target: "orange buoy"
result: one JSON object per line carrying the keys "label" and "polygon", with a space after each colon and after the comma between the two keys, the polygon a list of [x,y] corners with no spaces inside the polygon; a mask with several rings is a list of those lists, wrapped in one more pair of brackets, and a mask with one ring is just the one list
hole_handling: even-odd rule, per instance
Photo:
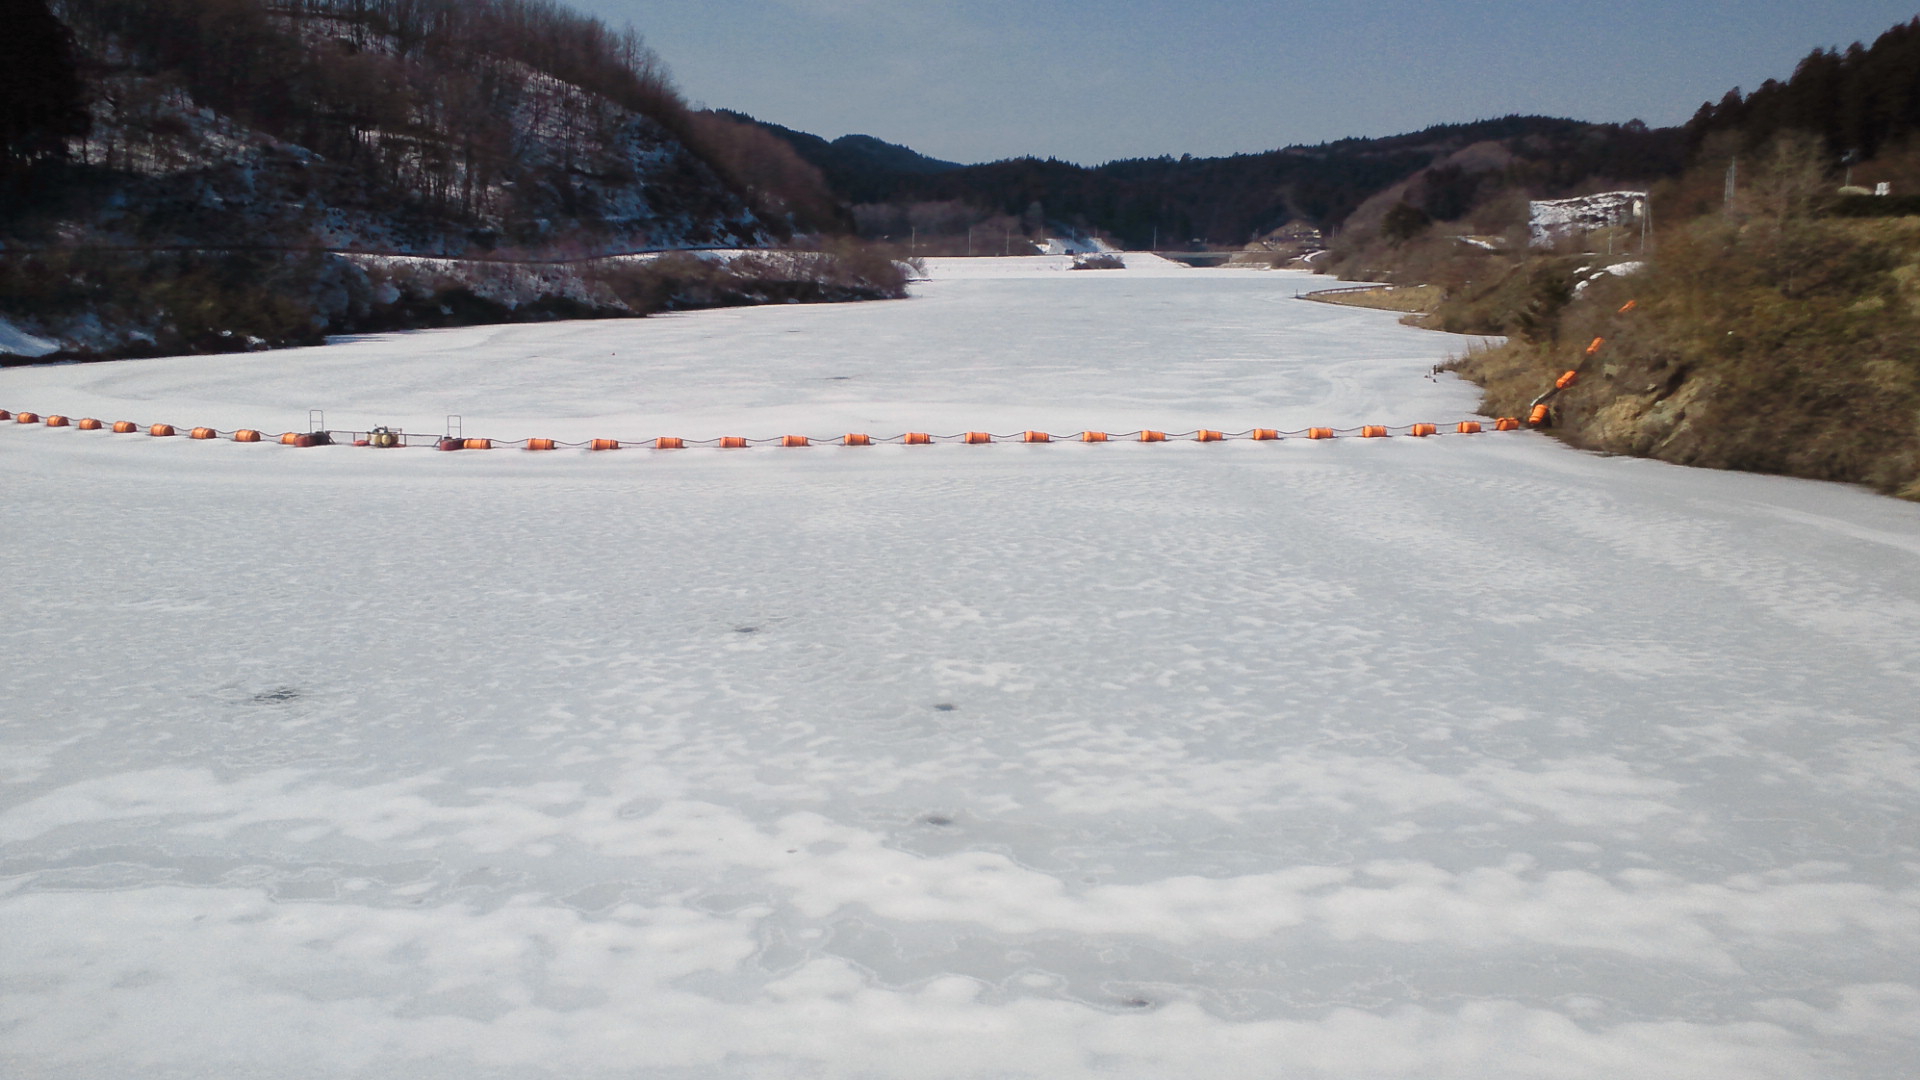
{"label": "orange buoy", "polygon": [[1564,390],[1574,384],[1578,378],[1578,372],[1574,370],[1569,370],[1557,379],[1555,384],[1556,388]]}
{"label": "orange buoy", "polygon": [[136,433],[139,427],[134,422],[126,421],[118,421],[111,426],[114,433]]}
{"label": "orange buoy", "polygon": [[906,445],[929,445],[933,441],[931,435],[927,433],[913,432],[905,435],[903,440]]}
{"label": "orange buoy", "polygon": [[1307,437],[1311,440],[1325,440],[1335,438],[1335,434],[1332,428],[1317,427],[1308,429]]}
{"label": "orange buoy", "polygon": [[845,435],[841,441],[843,445],[850,446],[869,446],[873,444],[870,435],[849,433]]}
{"label": "orange buoy", "polygon": [[739,449],[748,448],[749,445],[747,439],[743,437],[722,437],[719,441],[718,447],[728,449]]}
{"label": "orange buoy", "polygon": [[1508,431],[1517,430],[1520,426],[1519,422],[1516,418],[1508,417],[1497,419],[1495,426],[1496,431]]}
{"label": "orange buoy", "polygon": [[680,449],[684,448],[684,439],[676,437],[660,437],[655,440],[655,449]]}
{"label": "orange buoy", "polygon": [[1591,357],[1597,354],[1605,344],[1606,340],[1604,337],[1595,337],[1585,351],[1585,355]]}
{"label": "orange buoy", "polygon": [[45,426],[52,427],[65,427],[70,425],[69,418],[63,415],[56,414],[47,416],[44,421]]}
{"label": "orange buoy", "polygon": [[257,443],[262,441],[262,433],[253,429],[239,429],[232,434],[233,441],[243,443]]}
{"label": "orange buoy", "polygon": [[1543,426],[1547,421],[1549,416],[1550,408],[1546,403],[1533,406],[1528,419],[1529,426]]}
{"label": "orange buoy", "polygon": [[968,444],[987,444],[993,441],[991,434],[984,432],[967,432],[964,437],[964,442]]}
{"label": "orange buoy", "polygon": [[548,438],[529,438],[526,442],[526,449],[530,451],[553,451],[556,447],[555,440]]}
{"label": "orange buoy", "polygon": [[588,446],[591,451],[606,451],[617,450],[621,448],[619,441],[610,439],[593,439]]}
{"label": "orange buoy", "polygon": [[484,438],[471,438],[463,440],[463,449],[472,450],[486,450],[494,448],[492,440]]}
{"label": "orange buoy", "polygon": [[198,440],[211,440],[218,438],[218,433],[215,429],[208,427],[196,427],[190,431],[190,438]]}
{"label": "orange buoy", "polygon": [[781,438],[781,447],[805,447],[810,445],[810,441],[808,437],[795,435],[788,435]]}
{"label": "orange buoy", "polygon": [[1088,443],[1109,441],[1109,436],[1107,433],[1098,431],[1083,431],[1080,436],[1080,441]]}
{"label": "orange buoy", "polygon": [[1374,425],[1363,426],[1360,433],[1362,438],[1384,438],[1389,437],[1388,429],[1384,426]]}
{"label": "orange buoy", "polygon": [[1634,311],[1637,307],[1637,300],[1630,299],[1618,309],[1618,313],[1625,314]]}
{"label": "orange buoy", "polygon": [[1029,430],[1023,433],[1022,437],[1022,441],[1028,443],[1050,443],[1052,440],[1050,433]]}
{"label": "orange buoy", "polygon": [[74,424],[78,430],[101,430],[103,426],[102,422],[95,418],[82,418]]}
{"label": "orange buoy", "polygon": [[301,439],[304,437],[299,434],[292,432],[285,432],[279,438],[279,442],[283,445],[296,446],[301,444]]}
{"label": "orange buoy", "polygon": [[15,415],[16,422],[20,424],[34,424],[39,422],[40,416],[31,412],[22,412]]}
{"label": "orange buoy", "polygon": [[172,425],[164,424],[154,424],[148,430],[149,435],[153,437],[170,437],[176,435],[176,430]]}
{"label": "orange buoy", "polygon": [[1437,432],[1437,426],[1430,423],[1417,423],[1412,425],[1409,434],[1415,437],[1426,437],[1435,435]]}
{"label": "orange buoy", "polygon": [[1195,436],[1195,441],[1200,442],[1224,441],[1224,435],[1219,431],[1204,429],[1200,429]]}
{"label": "orange buoy", "polygon": [[1273,429],[1260,429],[1256,428],[1250,433],[1250,438],[1255,441],[1272,441],[1279,440],[1281,436],[1277,430]]}
{"label": "orange buoy", "polygon": [[1457,424],[1456,431],[1460,434],[1474,434],[1481,433],[1483,430],[1481,423],[1470,421],[1464,421]]}
{"label": "orange buoy", "polygon": [[1164,432],[1148,430],[1143,430],[1140,434],[1139,441],[1143,443],[1158,443],[1166,441],[1166,436]]}

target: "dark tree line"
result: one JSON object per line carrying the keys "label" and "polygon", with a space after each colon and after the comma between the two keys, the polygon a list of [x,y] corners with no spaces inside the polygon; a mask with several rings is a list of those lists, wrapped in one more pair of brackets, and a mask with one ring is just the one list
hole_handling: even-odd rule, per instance
{"label": "dark tree line", "polygon": [[1816,134],[1835,161],[1854,153],[1867,160],[1920,130],[1920,17],[1887,30],[1870,47],[1855,43],[1843,51],[1829,49],[1810,52],[1786,82],[1770,79],[1744,97],[1736,87],[1718,103],[1703,103],[1686,128],[1693,148],[1700,148],[1711,134],[1733,132],[1747,149],[1758,148],[1783,131],[1798,130]]}
{"label": "dark tree line", "polygon": [[45,0],[0,0],[0,85],[0,171],[11,178],[37,159],[63,156],[69,139],[86,133],[90,124],[72,33],[50,11]]}
{"label": "dark tree line", "polygon": [[1471,144],[1493,141],[1511,150],[1512,163],[1496,173],[1437,170],[1424,187],[1428,214],[1452,220],[1496,187],[1521,187],[1542,195],[1564,192],[1595,177],[1651,179],[1673,174],[1684,165],[1685,143],[1678,129],[1650,130],[1641,124],[1601,125],[1549,118],[1513,116],[1380,139],[1359,139],[1223,158],[1166,157],[1118,161],[1091,168],[1052,159],[1025,158],[965,167],[932,161],[898,147],[877,155],[872,145],[819,138],[768,125],[821,167],[843,199],[896,206],[961,203],[985,212],[1019,219],[1039,205],[1046,220],[1104,232],[1130,247],[1206,244],[1237,245],[1296,220],[1335,230],[1368,198]]}

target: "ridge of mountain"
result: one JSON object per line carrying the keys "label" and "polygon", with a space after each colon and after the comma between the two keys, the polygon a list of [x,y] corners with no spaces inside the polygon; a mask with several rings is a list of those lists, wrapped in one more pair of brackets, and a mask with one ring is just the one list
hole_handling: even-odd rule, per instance
{"label": "ridge of mountain", "polygon": [[[909,148],[860,135],[831,140],[732,112],[728,115],[784,139],[805,159],[819,168],[837,197],[855,206],[958,202],[1010,217],[1039,217],[1084,231],[1108,234],[1125,247],[1152,247],[1156,237],[1199,245],[1237,245],[1297,221],[1334,231],[1369,198],[1478,144],[1496,144],[1503,168],[1546,192],[1568,191],[1594,176],[1662,176],[1676,174],[1685,163],[1686,139],[1681,128],[1651,129],[1640,123],[1600,124],[1555,117],[1512,115],[1375,138],[1353,138],[1222,157],[1164,156],[1118,160],[1092,166],[1030,156],[970,165],[938,161]],[[869,214],[871,220],[895,220],[903,215]]]}

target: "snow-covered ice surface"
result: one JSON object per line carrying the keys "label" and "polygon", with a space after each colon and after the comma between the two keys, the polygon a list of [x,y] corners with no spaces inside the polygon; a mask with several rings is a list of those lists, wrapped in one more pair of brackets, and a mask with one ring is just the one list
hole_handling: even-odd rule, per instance
{"label": "snow-covered ice surface", "polygon": [[[1833,486],[1581,455],[1533,434],[1425,439],[458,454],[201,443],[6,424],[0,438],[0,1072],[10,1077],[1098,1077],[1904,1078],[1920,1055],[1920,658],[1920,507]],[[470,434],[611,435],[1387,423],[1455,417],[1474,394],[1427,368],[1460,341],[1399,326],[1390,314],[1293,301],[1307,280],[1287,272],[1054,272],[1039,261],[939,265],[913,301],[394,335],[297,352],[0,371],[0,407],[180,423],[299,427],[315,405],[336,425],[465,417]]]}

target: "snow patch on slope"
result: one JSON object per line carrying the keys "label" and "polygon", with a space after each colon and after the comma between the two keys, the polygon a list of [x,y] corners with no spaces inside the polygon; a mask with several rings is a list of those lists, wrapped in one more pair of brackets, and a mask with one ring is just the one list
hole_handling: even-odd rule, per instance
{"label": "snow patch on slope", "polygon": [[38,357],[47,355],[58,350],[60,346],[58,342],[34,335],[20,329],[4,318],[0,318],[0,353],[29,357]]}

